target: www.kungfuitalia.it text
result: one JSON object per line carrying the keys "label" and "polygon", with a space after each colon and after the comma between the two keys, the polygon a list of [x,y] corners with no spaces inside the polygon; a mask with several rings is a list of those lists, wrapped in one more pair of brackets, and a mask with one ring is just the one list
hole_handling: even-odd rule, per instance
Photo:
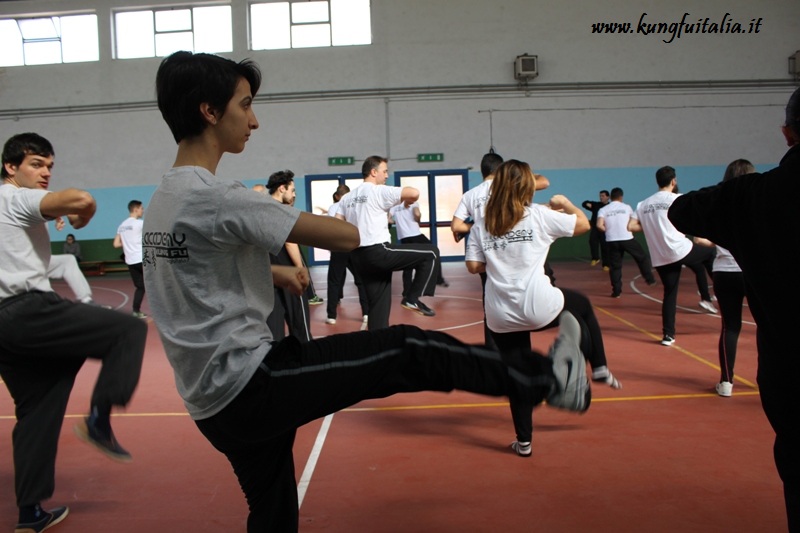
{"label": "www.kungfuitalia.it text", "polygon": [[720,17],[693,17],[688,13],[684,13],[680,21],[665,22],[653,19],[646,13],[642,13],[637,23],[625,22],[596,22],[591,25],[591,34],[608,34],[665,35],[669,38],[661,38],[663,42],[669,44],[685,35],[708,34],[759,34],[762,29],[763,17],[750,18],[748,22],[741,22],[727,13]]}

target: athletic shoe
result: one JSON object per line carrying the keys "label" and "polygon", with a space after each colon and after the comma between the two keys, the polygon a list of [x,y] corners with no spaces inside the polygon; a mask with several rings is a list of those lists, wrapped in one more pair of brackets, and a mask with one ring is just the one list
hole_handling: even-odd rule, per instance
{"label": "athletic shoe", "polygon": [[621,389],[622,387],[621,383],[616,379],[610,371],[606,371],[605,373],[597,376],[592,376],[592,381],[602,383],[609,385],[613,389]]}
{"label": "athletic shoe", "polygon": [[522,457],[530,457],[532,454],[532,447],[531,442],[525,442],[513,441],[510,446],[513,451],[518,455]]}
{"label": "athletic shoe", "polygon": [[143,319],[143,320],[148,318],[148,316],[144,313],[140,311],[136,311],[132,313],[132,316],[137,317],[135,318]]}
{"label": "athletic shoe", "polygon": [[15,528],[15,533],[38,533],[44,531],[61,522],[67,517],[69,510],[67,506],[63,506],[50,510],[52,511],[42,511],[43,515],[41,519],[35,522],[22,523],[18,523]]}
{"label": "athletic shoe", "polygon": [[554,389],[547,398],[547,403],[551,406],[581,413],[585,412],[589,408],[591,401],[591,388],[586,373],[586,366],[584,356],[580,349],[581,331],[579,323],[571,313],[565,311],[561,313],[559,333],[549,352],[553,365],[553,371],[556,381]]}
{"label": "athletic shoe", "polygon": [[612,292],[612,295],[611,293],[610,297],[615,298],[619,298],[621,297],[621,293],[616,293]]}
{"label": "athletic shoe", "polygon": [[336,319],[334,318],[330,318],[330,317],[325,320],[326,325],[327,324],[334,325],[336,324]]}
{"label": "athletic shoe", "polygon": [[590,265],[592,266],[596,266],[599,262],[600,264],[600,260],[596,259],[592,259]]}
{"label": "athletic shoe", "polygon": [[726,397],[730,397],[732,394],[733,383],[724,381],[716,384],[716,391],[719,396]]}
{"label": "athletic shoe", "polygon": [[704,300],[699,301],[699,306],[710,313],[717,314],[718,312],[717,308],[710,301]]}
{"label": "athletic shoe", "polygon": [[606,272],[610,271],[610,270],[609,266],[603,266],[603,271]]}
{"label": "athletic shoe", "polygon": [[674,337],[665,334],[661,341],[661,344],[665,346],[671,346],[675,341]]}
{"label": "athletic shoe", "polygon": [[114,436],[113,431],[109,429],[108,435],[102,435],[93,423],[91,423],[89,417],[85,417],[80,423],[74,426],[74,432],[78,438],[98,449],[102,453],[113,460],[124,463],[128,463],[132,461],[132,457],[130,453],[121,447]]}
{"label": "athletic shoe", "polygon": [[449,283],[444,279],[439,282],[437,282],[437,285],[442,287],[447,288],[449,287]]}
{"label": "athletic shoe", "polygon": [[423,303],[421,301],[413,302],[405,301],[400,304],[406,309],[414,311],[424,316],[430,317],[435,316],[435,312]]}
{"label": "athletic shoe", "polygon": [[650,286],[655,286],[657,283],[655,279],[654,279],[650,281],[646,281],[647,285]]}
{"label": "athletic shoe", "polygon": [[308,304],[311,305],[317,305],[322,304],[324,300],[316,295],[312,296],[314,297],[308,299]]}

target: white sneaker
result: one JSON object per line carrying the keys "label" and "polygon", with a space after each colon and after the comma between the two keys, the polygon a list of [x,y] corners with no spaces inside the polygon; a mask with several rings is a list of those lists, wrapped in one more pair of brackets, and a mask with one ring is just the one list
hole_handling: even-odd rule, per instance
{"label": "white sneaker", "polygon": [[665,346],[671,346],[675,341],[674,337],[668,335],[664,335],[661,341],[661,344]]}
{"label": "white sneaker", "polygon": [[532,449],[531,442],[524,442],[514,441],[510,446],[513,451],[518,455],[522,457],[530,457],[532,454]]}
{"label": "white sneaker", "polygon": [[711,303],[711,301],[702,300],[699,302],[699,306],[710,313],[717,314],[718,312],[717,308]]}
{"label": "white sneaker", "polygon": [[335,325],[336,323],[336,319],[334,318],[327,318],[325,321],[326,324]]}
{"label": "white sneaker", "polygon": [[553,372],[556,379],[556,386],[547,399],[548,405],[559,408],[582,413],[589,409],[591,401],[591,389],[586,373],[585,360],[580,348],[581,330],[579,323],[571,313],[564,311],[560,316],[559,334],[549,352],[553,365]]}
{"label": "white sneaker", "polygon": [[724,397],[728,397],[732,396],[733,383],[724,381],[716,384],[716,391],[720,396]]}

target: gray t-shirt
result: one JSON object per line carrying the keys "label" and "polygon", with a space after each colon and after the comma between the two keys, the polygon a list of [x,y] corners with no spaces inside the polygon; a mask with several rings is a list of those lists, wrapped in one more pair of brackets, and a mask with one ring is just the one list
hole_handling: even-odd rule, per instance
{"label": "gray t-shirt", "polygon": [[177,387],[192,418],[196,420],[211,417],[233,400],[249,381],[268,351],[273,337],[266,324],[266,320],[273,307],[273,288],[269,254],[277,254],[299,216],[299,211],[275,201],[270,197],[250,190],[240,183],[222,180],[200,167],[179,167],[169,170],[150,202],[145,219],[143,237],[143,265],[150,308],[175,375]]}
{"label": "gray t-shirt", "polygon": [[7,183],[0,186],[0,300],[34,290],[45,291],[52,291],[47,275],[51,252],[49,235],[45,223],[47,219],[41,214],[40,203],[48,191],[35,189],[19,188],[12,184]]}

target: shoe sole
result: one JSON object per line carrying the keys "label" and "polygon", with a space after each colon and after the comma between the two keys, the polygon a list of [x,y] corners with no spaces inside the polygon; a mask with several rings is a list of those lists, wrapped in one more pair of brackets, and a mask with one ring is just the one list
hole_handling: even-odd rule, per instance
{"label": "shoe sole", "polygon": [[530,447],[527,453],[521,452],[520,452],[518,446],[517,448],[516,443],[512,443],[510,447],[515,454],[520,457],[526,458],[530,458],[532,455],[532,450]]}
{"label": "shoe sole", "polygon": [[79,439],[93,447],[107,457],[117,462],[124,463],[131,463],[133,460],[130,455],[121,455],[112,452],[105,447],[99,444],[89,435],[88,428],[85,423],[85,421],[83,421],[73,427],[73,432]]}
{"label": "shoe sole", "polygon": [[421,309],[420,308],[401,303],[401,306],[406,309],[417,313],[423,316],[430,317],[435,316],[435,312],[432,311],[428,312]]}
{"label": "shoe sole", "polygon": [[666,346],[670,346],[674,344],[675,343],[674,339],[670,341],[663,341],[665,340],[660,341],[661,345]]}
{"label": "shoe sole", "polygon": [[591,402],[591,387],[586,374],[586,365],[584,356],[580,348],[581,328],[576,318],[570,312],[563,312],[560,317],[560,325],[558,339],[551,350],[551,354],[555,371],[556,364],[566,364],[567,372],[563,391],[547,400],[548,405],[559,408],[577,412],[584,413],[589,409]]}
{"label": "shoe sole", "polygon": [[[61,515],[57,517],[49,523],[42,529],[39,531],[44,531],[58,524],[64,520],[68,516],[69,512],[69,508],[65,506],[65,511]],[[35,529],[27,527],[18,527],[14,529],[14,533],[36,533]]]}

